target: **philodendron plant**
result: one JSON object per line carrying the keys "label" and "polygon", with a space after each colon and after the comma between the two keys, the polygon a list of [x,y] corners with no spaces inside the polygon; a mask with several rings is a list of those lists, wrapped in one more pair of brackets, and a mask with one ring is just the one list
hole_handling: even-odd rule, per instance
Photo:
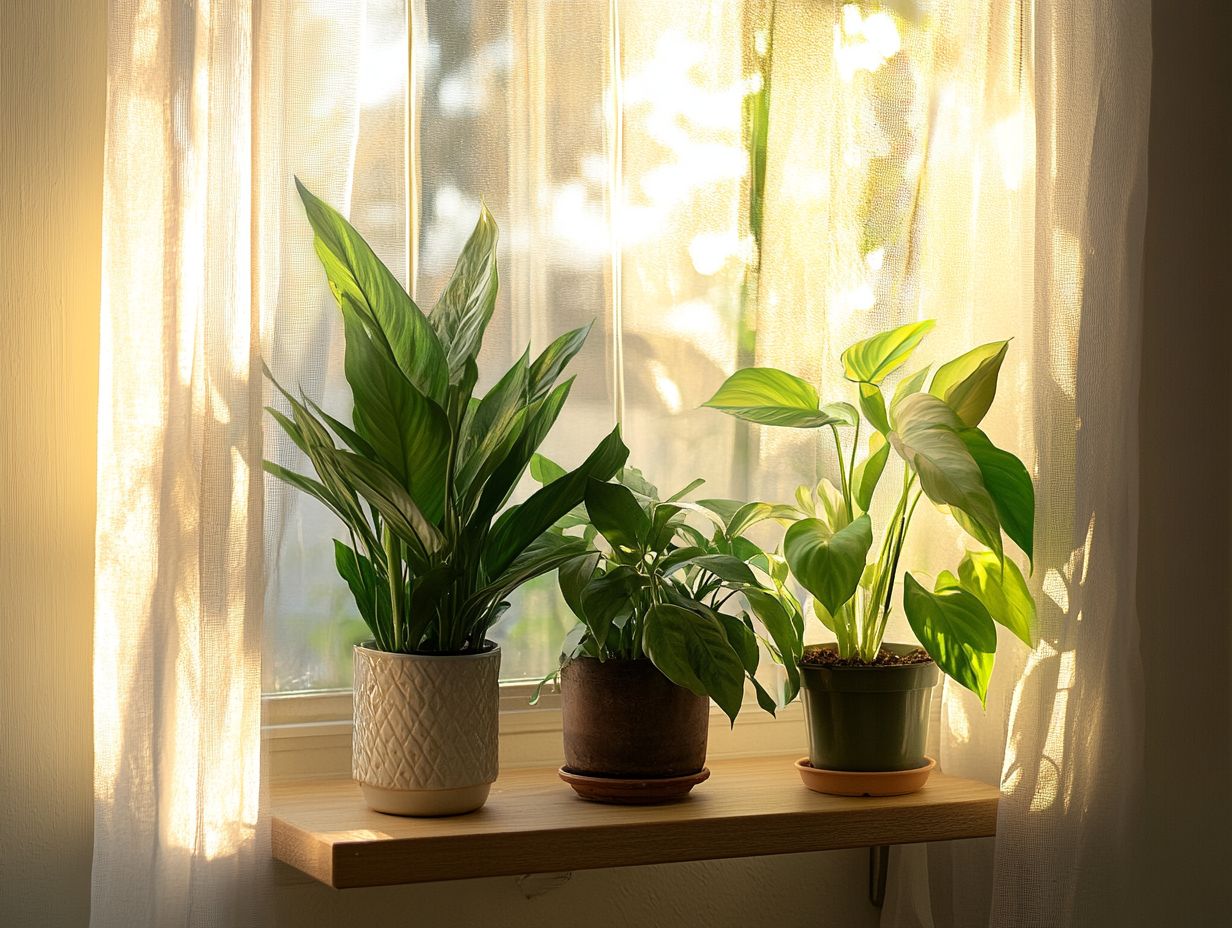
{"label": "philodendron plant", "polygon": [[[812,597],[814,613],[835,637],[841,658],[868,663],[877,658],[891,612],[900,559],[917,504],[923,496],[947,513],[980,547],[965,554],[955,572],[943,571],[930,589],[909,571],[904,575],[902,605],[914,634],[942,671],[985,701],[997,643],[995,621],[1032,646],[1035,606],[1020,569],[1005,553],[1003,534],[1031,560],[1033,551],[1034,488],[1026,468],[1014,454],[996,447],[979,427],[994,399],[999,371],[1008,348],[1006,340],[982,345],[940,366],[930,380],[928,365],[899,378],[888,401],[883,390],[887,377],[904,365],[934,323],[925,321],[905,325],[852,345],[842,355],[845,378],[854,385],[858,407],[845,401],[822,405],[814,385],[782,370],[750,367],[733,373],[706,405],[756,424],[831,430],[837,456],[838,486],[826,479],[814,490],[801,487],[796,499],[805,517],[789,526],[782,549],[792,574]],[[904,464],[896,501],[874,558],[869,560],[875,538],[870,511],[892,451]],[[777,605],[790,614],[801,609],[784,585],[778,584]],[[864,423],[870,428],[864,457],[857,462]]]}
{"label": "philodendron plant", "polygon": [[[688,502],[683,499],[703,482],[699,478],[665,500],[637,469],[624,468],[613,483],[590,480],[583,505],[560,521],[555,529],[563,538],[579,537],[590,549],[586,556],[561,565],[557,575],[563,598],[579,621],[565,641],[561,663],[585,655],[602,661],[648,659],[670,680],[696,694],[710,697],[734,723],[742,703],[745,679],[751,681],[762,709],[774,713],[776,702],[754,677],[759,661],[758,635],[748,614],[732,615],[723,608],[739,592],[756,596],[765,591],[750,564],[766,567],[766,555],[743,534],[759,521],[782,516],[782,507],[717,499]],[[538,458],[531,471],[549,487],[563,477],[563,470],[545,458]],[[789,650],[800,632],[785,622],[766,629],[773,639]],[[703,521],[706,532],[685,521],[690,513]]]}
{"label": "philodendron plant", "polygon": [[547,530],[582,501],[589,481],[610,479],[628,455],[615,428],[578,467],[516,506],[504,507],[568,397],[573,378],[556,382],[585,340],[589,326],[563,334],[533,360],[527,351],[484,394],[476,396],[477,356],[495,306],[498,283],[495,221],[485,207],[434,309],[424,314],[354,228],[341,215],[296,182],[315,235],[315,248],[342,313],[345,338],[344,372],[354,398],[350,426],[279,386],[291,413],[268,410],[314,466],[316,479],[266,461],[266,471],[320,501],[338,516],[348,532],[348,542],[335,540],[336,565],[381,651],[458,654],[482,651],[488,631],[508,606],[507,596],[520,585],[585,553],[584,543]]}

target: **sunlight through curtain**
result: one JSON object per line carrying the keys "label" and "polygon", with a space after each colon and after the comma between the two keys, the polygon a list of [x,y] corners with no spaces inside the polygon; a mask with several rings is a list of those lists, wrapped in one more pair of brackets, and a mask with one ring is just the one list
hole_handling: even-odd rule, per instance
{"label": "sunlight through curtain", "polygon": [[115,0],[110,4],[100,379],[95,645],[95,843],[90,924],[103,928],[154,926],[237,926],[266,924],[258,902],[268,874],[267,826],[261,819],[260,665],[262,567],[260,373],[251,268],[252,12],[249,3],[156,3]]}

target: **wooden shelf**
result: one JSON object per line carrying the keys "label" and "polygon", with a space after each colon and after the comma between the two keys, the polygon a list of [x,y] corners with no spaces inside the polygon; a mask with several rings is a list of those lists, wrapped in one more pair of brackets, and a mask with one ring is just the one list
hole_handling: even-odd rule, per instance
{"label": "wooden shelf", "polygon": [[710,780],[696,788],[689,800],[668,806],[620,807],[583,802],[548,768],[503,771],[486,806],[473,814],[452,818],[411,820],[368,811],[355,782],[337,779],[286,782],[272,786],[274,857],[330,886],[346,888],[776,854],[992,836],[995,832],[998,790],[983,783],[935,774],[923,790],[910,796],[860,799],[824,796],[804,789],[793,766],[794,756],[715,760]]}

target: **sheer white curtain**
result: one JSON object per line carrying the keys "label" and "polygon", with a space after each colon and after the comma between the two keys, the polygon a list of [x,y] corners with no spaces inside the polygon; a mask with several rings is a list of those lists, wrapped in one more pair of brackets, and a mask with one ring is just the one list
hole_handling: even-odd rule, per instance
{"label": "sheer white curtain", "polygon": [[254,901],[268,855],[260,818],[261,466],[259,364],[251,295],[252,19],[247,2],[152,4],[116,0],[110,4],[104,219],[104,273],[101,330],[95,650],[95,829],[91,921],[95,926],[233,925],[260,924]]}
{"label": "sheer white curtain", "polygon": [[[992,696],[984,713],[957,687],[944,688],[939,754],[946,771],[1002,785],[997,839],[897,850],[883,925],[1125,926],[1141,923],[1130,866],[1143,788],[1141,677],[1135,602],[1139,345],[1151,47],[1149,1],[1039,0],[993,8],[990,31],[1015,20],[1024,52],[1020,73],[1031,105],[1023,139],[1025,197],[1018,208],[1024,273],[974,288],[970,310],[973,320],[990,314],[1008,290],[1022,304],[998,322],[1021,335],[1012,348],[1025,357],[1024,367],[1001,388],[1011,396],[995,425],[1015,429],[1021,447],[1033,449],[1037,494],[1035,583],[1040,643],[1030,655],[1003,636]],[[959,210],[943,228],[923,231],[966,241],[973,255],[989,237],[988,214],[961,212],[965,201],[958,195]],[[994,269],[998,259],[979,252],[979,262]],[[987,177],[978,178],[974,189],[987,196]]]}
{"label": "sheer white curtain", "polygon": [[[95,669],[96,812],[91,922],[100,928],[171,925],[234,926],[269,924],[269,827],[262,813],[261,714],[263,575],[261,344],[285,381],[327,399],[338,345],[324,319],[311,242],[292,191],[296,172],[321,194],[359,214],[394,267],[405,253],[405,11],[401,0],[152,3],[114,0],[109,5],[109,63],[99,437]],[[321,527],[278,493],[266,501],[272,540],[321,533]],[[312,596],[303,579],[321,566],[301,558],[290,584],[271,584],[272,595]],[[271,654],[288,654],[277,640]]]}

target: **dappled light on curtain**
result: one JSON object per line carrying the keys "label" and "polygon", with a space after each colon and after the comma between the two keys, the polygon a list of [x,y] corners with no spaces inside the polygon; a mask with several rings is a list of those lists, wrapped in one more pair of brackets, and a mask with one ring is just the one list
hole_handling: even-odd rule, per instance
{"label": "dappled light on curtain", "polygon": [[260,823],[260,742],[261,488],[257,329],[251,308],[250,205],[251,14],[247,3],[152,5],[117,1],[110,4],[109,73],[104,218],[104,272],[101,327],[95,646],[95,844],[91,920],[97,926],[259,924],[256,897],[268,852]]}

